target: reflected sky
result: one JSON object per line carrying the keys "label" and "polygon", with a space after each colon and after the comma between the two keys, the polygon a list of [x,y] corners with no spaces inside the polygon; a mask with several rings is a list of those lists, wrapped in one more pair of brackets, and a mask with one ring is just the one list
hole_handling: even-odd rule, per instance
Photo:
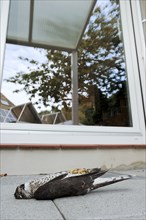
{"label": "reflected sky", "polygon": [[[20,46],[21,45],[6,44],[6,49],[4,63],[3,75],[2,92],[6,97],[16,105],[22,104],[28,102],[29,102],[28,95],[24,92],[23,91],[19,93],[13,93],[13,92],[16,88],[21,88],[21,86],[19,85],[15,85],[12,83],[8,83],[4,80],[12,76],[15,76],[16,73],[21,71],[28,72],[28,66],[32,66],[28,62],[24,61],[21,59],[19,59],[20,55],[22,57],[26,57],[29,59],[33,59],[40,62],[41,63],[46,61],[47,60],[43,53],[45,53],[43,49],[42,48],[40,53],[40,49],[36,49],[32,47]],[[36,99],[35,102],[37,99],[36,97]]]}

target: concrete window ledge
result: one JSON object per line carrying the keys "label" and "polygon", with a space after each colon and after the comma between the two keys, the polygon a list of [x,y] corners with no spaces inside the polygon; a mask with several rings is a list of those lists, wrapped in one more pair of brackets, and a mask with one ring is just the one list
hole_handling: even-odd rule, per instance
{"label": "concrete window ledge", "polygon": [[97,144],[85,144],[87,145],[79,144],[74,145],[72,144],[26,144],[18,143],[16,144],[0,144],[1,164],[1,172],[10,175],[23,175],[45,173],[50,173],[55,172],[63,170],[86,167],[102,167],[114,169],[122,165],[123,170],[123,165],[127,167],[141,168],[145,167],[146,159],[146,145],[128,145],[111,144],[107,145]]}

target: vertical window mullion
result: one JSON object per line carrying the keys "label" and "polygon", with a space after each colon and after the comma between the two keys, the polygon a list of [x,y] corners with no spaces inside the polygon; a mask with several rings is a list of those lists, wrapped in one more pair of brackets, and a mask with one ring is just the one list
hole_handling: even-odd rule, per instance
{"label": "vertical window mullion", "polygon": [[143,105],[145,116],[146,114],[146,76],[146,39],[144,26],[145,22],[142,21],[145,21],[145,13],[144,15],[145,9],[145,1],[131,1],[131,7],[133,18],[133,24],[135,39],[136,48],[137,52],[137,58],[139,67],[139,71],[141,83],[141,88],[143,99]]}
{"label": "vertical window mullion", "polygon": [[72,67],[71,68],[71,74],[72,81],[71,79],[72,86],[71,84],[72,88],[72,121],[73,125],[78,125],[79,121],[78,114],[78,65],[77,61],[78,63],[78,58],[77,51],[73,51],[72,53],[71,62]]}
{"label": "vertical window mullion", "polygon": [[1,47],[0,50],[1,48],[0,63],[0,88],[2,84],[2,80],[3,64],[4,59],[5,45],[6,41],[7,27],[8,22],[9,6],[10,2],[9,0],[5,1],[4,0],[0,1],[0,22],[1,20],[0,25],[0,43]]}

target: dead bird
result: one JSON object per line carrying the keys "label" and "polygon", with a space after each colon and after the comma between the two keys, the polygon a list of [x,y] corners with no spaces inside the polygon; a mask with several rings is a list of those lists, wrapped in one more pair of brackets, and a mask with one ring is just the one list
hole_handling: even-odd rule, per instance
{"label": "dead bird", "polygon": [[52,200],[58,198],[70,196],[75,196],[84,195],[96,189],[125,180],[131,179],[134,176],[130,175],[121,175],[117,177],[100,177],[103,176],[108,170],[103,170],[100,168],[87,169],[83,168],[84,169],[76,169],[68,171],[63,171],[52,174],[47,175],[45,176],[22,184],[16,188],[14,195],[16,199],[29,199],[34,198],[38,200]]}

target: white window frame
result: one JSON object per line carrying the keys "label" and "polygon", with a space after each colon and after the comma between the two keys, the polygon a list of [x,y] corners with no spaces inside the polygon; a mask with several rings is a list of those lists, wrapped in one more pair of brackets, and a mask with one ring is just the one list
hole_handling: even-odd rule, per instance
{"label": "white window frame", "polygon": [[[24,124],[1,123],[1,144],[67,144],[130,144],[145,144],[145,132],[144,113],[144,109],[142,101],[142,96],[141,89],[139,81],[139,71],[142,71],[142,69],[139,70],[137,63],[136,48],[131,15],[131,10],[130,1],[124,1],[120,0],[121,12],[121,18],[122,22],[124,43],[128,77],[129,83],[129,90],[131,110],[133,125],[132,127],[117,127],[87,126],[65,125]],[[3,62],[6,39],[7,25],[9,10],[9,0],[2,0],[0,9],[1,11],[1,34],[2,32],[1,39],[1,79],[2,77],[2,66]],[[139,16],[137,16],[138,22],[140,26]],[[136,6],[140,8],[140,5]],[[141,88],[144,89],[145,87]]]}
{"label": "white window frame", "polygon": [[[145,114],[146,116],[146,42],[144,36],[144,31],[142,21],[142,17],[141,10],[140,1],[131,1],[131,5],[133,14],[133,21],[135,37],[135,41],[137,46],[137,55],[138,59],[139,67],[140,76],[142,89],[143,99]],[[143,6],[145,6],[145,3],[143,3]],[[136,19],[137,18],[139,19]]]}

